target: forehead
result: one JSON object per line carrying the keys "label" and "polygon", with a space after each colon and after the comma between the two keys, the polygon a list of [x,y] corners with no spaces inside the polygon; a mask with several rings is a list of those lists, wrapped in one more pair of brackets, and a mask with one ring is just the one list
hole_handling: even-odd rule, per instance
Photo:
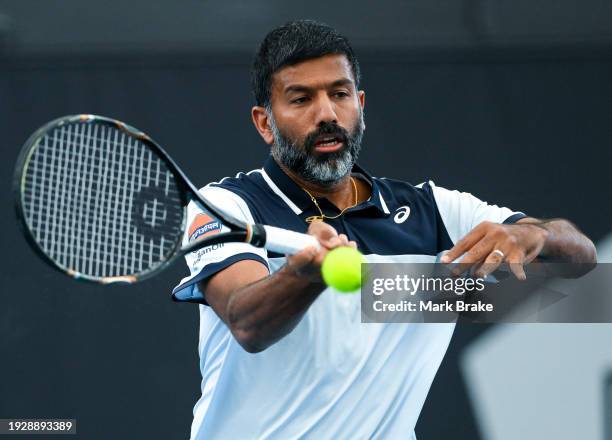
{"label": "forehead", "polygon": [[294,65],[286,66],[275,72],[272,78],[272,91],[276,91],[282,93],[285,88],[294,85],[313,87],[328,84],[341,79],[349,79],[354,82],[351,66],[345,55],[341,54],[330,54],[321,57],[303,61]]}

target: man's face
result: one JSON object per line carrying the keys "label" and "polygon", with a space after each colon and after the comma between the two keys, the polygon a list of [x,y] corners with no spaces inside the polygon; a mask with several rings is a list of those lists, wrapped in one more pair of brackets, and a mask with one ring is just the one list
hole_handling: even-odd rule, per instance
{"label": "man's face", "polygon": [[356,91],[350,64],[344,55],[328,55],[283,68],[273,75],[271,94],[271,105],[273,114],[269,114],[269,123],[273,135],[272,154],[276,160],[306,180],[324,186],[332,185],[348,174],[357,158],[360,148],[364,129],[363,112],[364,93]]}

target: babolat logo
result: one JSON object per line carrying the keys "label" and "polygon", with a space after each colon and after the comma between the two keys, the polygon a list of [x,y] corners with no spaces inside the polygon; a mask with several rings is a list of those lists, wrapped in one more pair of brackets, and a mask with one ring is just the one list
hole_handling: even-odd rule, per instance
{"label": "babolat logo", "polygon": [[203,237],[216,234],[221,232],[222,226],[221,222],[220,222],[207,214],[198,214],[193,221],[188,231],[190,241]]}

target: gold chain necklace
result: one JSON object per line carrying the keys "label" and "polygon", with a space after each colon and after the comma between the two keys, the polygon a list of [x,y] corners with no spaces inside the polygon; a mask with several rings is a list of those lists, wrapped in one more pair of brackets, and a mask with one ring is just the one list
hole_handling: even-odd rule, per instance
{"label": "gold chain necklace", "polygon": [[345,211],[358,205],[358,190],[354,179],[351,175],[350,179],[354,189],[355,199],[355,203],[351,206],[345,208],[338,214],[334,216],[328,216],[323,213],[316,199],[309,191],[304,188],[302,188],[309,196],[316,207],[321,215],[310,216],[305,219],[305,222],[309,224],[316,221],[323,221],[327,219],[334,219],[338,218],[343,215]]}

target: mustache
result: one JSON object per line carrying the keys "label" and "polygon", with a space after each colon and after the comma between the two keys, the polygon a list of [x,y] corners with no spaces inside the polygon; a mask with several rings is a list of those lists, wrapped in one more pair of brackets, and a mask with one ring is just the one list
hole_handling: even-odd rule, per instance
{"label": "mustache", "polygon": [[335,123],[331,123],[325,122],[320,125],[319,128],[308,134],[304,140],[303,144],[306,151],[309,153],[313,152],[317,138],[322,135],[333,135],[343,142],[345,148],[348,144],[349,134],[347,130]]}

